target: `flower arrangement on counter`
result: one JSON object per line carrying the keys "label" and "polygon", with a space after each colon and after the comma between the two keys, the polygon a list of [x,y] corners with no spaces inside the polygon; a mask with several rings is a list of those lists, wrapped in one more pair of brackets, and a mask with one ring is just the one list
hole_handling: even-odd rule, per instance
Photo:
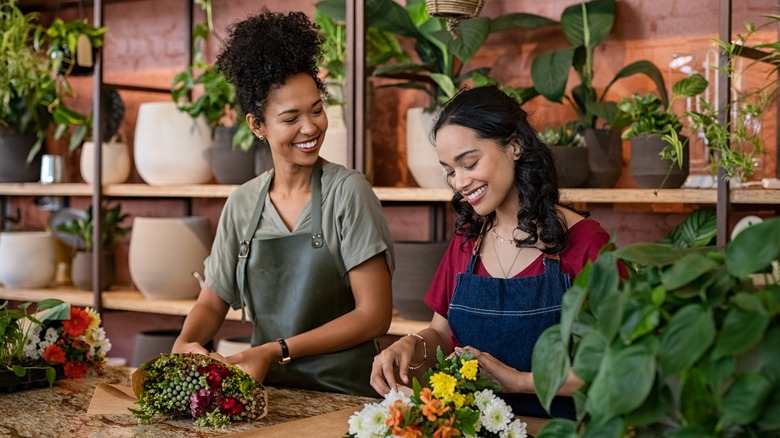
{"label": "flower arrangement on counter", "polygon": [[170,419],[178,417],[191,416],[198,426],[225,427],[233,422],[257,420],[265,416],[267,412],[267,394],[265,388],[252,377],[239,368],[208,356],[190,353],[172,354],[163,353],[159,357],[142,364],[132,377],[133,390],[138,398],[138,408],[130,410],[140,423],[150,423],[159,418]]}
{"label": "flower arrangement on counter", "polygon": [[40,324],[33,324],[27,333],[24,348],[24,358],[31,360],[38,360],[42,359],[50,363],[63,364],[65,377],[72,378],[80,378],[93,372],[101,375],[106,359],[106,355],[111,348],[111,344],[104,331],[100,315],[92,308],[69,307],[69,319],[48,321]]}
{"label": "flower arrangement on counter", "polygon": [[526,423],[514,418],[510,407],[495,394],[501,389],[491,378],[478,372],[478,363],[469,352],[445,357],[439,347],[437,351],[437,366],[427,371],[423,377],[426,388],[413,378],[413,394],[409,397],[401,391],[391,390],[381,402],[366,404],[363,409],[350,417],[348,437],[361,438],[390,437],[429,438],[446,438],[458,436],[477,437],[527,438]]}

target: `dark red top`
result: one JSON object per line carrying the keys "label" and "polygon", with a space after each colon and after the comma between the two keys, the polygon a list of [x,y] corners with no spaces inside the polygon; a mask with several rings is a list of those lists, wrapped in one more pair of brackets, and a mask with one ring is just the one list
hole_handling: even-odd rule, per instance
{"label": "dark red top", "polygon": [[[463,236],[455,234],[439,266],[426,295],[424,301],[432,310],[446,318],[455,287],[457,274],[465,272],[475,243],[475,239],[467,239]],[[588,260],[592,261],[596,259],[601,248],[608,243],[610,236],[596,221],[589,219],[583,219],[569,229],[570,239],[568,246],[560,253],[561,267],[561,272],[571,274],[572,278],[578,274]],[[543,254],[514,277],[528,277],[544,274]],[[490,276],[479,258],[475,270],[477,275],[489,277]]]}

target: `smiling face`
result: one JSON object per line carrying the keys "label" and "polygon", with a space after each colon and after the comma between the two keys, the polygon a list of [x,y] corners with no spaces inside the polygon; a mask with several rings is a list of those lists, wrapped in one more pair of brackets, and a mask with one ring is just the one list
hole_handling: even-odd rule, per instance
{"label": "smiling face", "polygon": [[[265,122],[259,124],[255,132],[267,138],[275,164],[282,160],[301,165],[312,165],[317,160],[320,147],[328,127],[328,121],[324,110],[322,98],[315,82],[308,74],[302,73],[289,77],[283,85],[272,90],[268,96],[268,102],[265,113]],[[253,121],[247,119],[251,127]]]}
{"label": "smiling face", "polygon": [[515,143],[505,148],[493,139],[480,139],[470,129],[457,125],[444,125],[436,135],[436,147],[439,159],[447,174],[448,181],[453,188],[464,196],[472,206],[477,214],[484,216],[494,211],[504,210],[515,213],[519,207],[518,194],[514,181],[514,171],[515,161],[519,156],[521,147]]}

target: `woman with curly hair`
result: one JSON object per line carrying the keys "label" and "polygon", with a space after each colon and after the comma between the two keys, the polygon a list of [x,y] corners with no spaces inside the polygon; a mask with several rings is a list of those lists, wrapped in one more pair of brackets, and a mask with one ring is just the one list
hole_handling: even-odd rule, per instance
{"label": "woman with curly hair", "polygon": [[[589,260],[594,260],[603,246],[609,241],[609,236],[597,222],[585,218],[583,214],[561,203],[554,162],[549,148],[540,141],[519,104],[494,85],[462,91],[445,106],[434,123],[432,134],[440,162],[455,193],[452,203],[459,214],[454,235],[424,300],[435,312],[429,328],[401,338],[374,358],[371,385],[383,395],[397,386],[397,376],[404,384],[409,384],[409,370],[434,366],[437,346],[446,354],[466,348],[478,360],[481,369],[499,383],[515,414],[543,417],[547,415],[535,397],[531,365],[531,355],[535,342],[546,328],[559,322],[563,294],[571,285],[571,280]],[[551,410],[554,416],[575,416],[571,397],[557,397]],[[562,388],[561,396],[571,395],[581,382],[572,374]]]}
{"label": "woman with curly hair", "polygon": [[208,354],[202,345],[218,331],[229,308],[245,310],[254,326],[251,348],[223,359],[238,366],[265,384],[365,395],[377,395],[369,385],[371,361],[376,352],[372,339],[387,332],[392,316],[391,275],[394,266],[391,236],[378,201],[363,174],[320,159],[319,151],[329,124],[323,107],[324,85],[318,77],[317,63],[324,39],[318,29],[302,12],[278,13],[265,10],[233,25],[216,65],[236,87],[237,99],[251,129],[259,139],[269,142],[274,168],[237,188],[229,197],[222,212],[210,256],[205,263],[205,284],[185,323],[172,351]]}

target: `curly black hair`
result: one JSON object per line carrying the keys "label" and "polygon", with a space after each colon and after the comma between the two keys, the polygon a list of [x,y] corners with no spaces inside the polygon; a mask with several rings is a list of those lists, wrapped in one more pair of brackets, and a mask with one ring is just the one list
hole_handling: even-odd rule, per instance
{"label": "curly black hair", "polygon": [[318,76],[318,62],[322,55],[322,46],[325,39],[319,28],[302,12],[279,13],[270,11],[264,7],[260,14],[251,16],[230,25],[224,48],[217,58],[216,67],[236,88],[236,96],[241,111],[245,114],[252,114],[258,122],[263,122],[269,93],[292,76],[303,73],[310,75],[323,95],[327,95],[324,85]]}
{"label": "curly black hair", "polygon": [[[531,246],[541,240],[544,244],[543,252],[553,254],[562,251],[568,242],[567,226],[563,214],[555,207],[559,205],[586,216],[587,212],[578,211],[568,205],[561,204],[556,169],[551,151],[539,138],[529,123],[527,114],[516,100],[510,97],[495,85],[487,85],[461,91],[445,105],[436,118],[431,134],[434,141],[440,129],[449,125],[457,125],[470,129],[480,139],[496,140],[504,148],[516,142],[522,146],[522,152],[514,167],[514,181],[518,191],[521,208],[517,215],[517,229],[527,233],[528,237],[517,242],[517,246]],[[475,239],[481,232],[486,221],[492,222],[494,213],[484,217],[477,214],[469,203],[463,202],[463,196],[456,192],[451,202],[459,216],[456,223],[456,233]]]}

